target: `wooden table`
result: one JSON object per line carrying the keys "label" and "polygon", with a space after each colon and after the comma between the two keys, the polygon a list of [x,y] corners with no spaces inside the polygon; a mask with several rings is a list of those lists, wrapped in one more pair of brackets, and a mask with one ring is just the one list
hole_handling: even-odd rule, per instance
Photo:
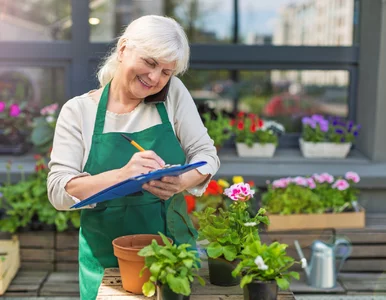
{"label": "wooden table", "polygon": [[[121,300],[143,300],[156,299],[156,297],[149,298],[142,295],[134,295],[124,290],[122,286],[120,274],[118,268],[114,268],[110,269],[106,269],[102,282],[98,292],[97,300],[110,300],[114,299]],[[231,300],[243,300],[242,290],[239,286],[227,287],[221,287],[212,285],[209,283],[207,269],[201,269],[201,276],[206,280],[206,286],[201,286],[195,281],[192,288],[192,294],[190,298],[192,300],[220,300],[224,299]],[[280,292],[277,300],[294,300],[295,298],[292,292]]]}

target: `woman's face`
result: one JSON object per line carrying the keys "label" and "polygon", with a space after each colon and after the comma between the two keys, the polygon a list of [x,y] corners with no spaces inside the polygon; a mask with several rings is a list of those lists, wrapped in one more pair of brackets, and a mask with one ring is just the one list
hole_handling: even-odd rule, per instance
{"label": "woman's face", "polygon": [[118,70],[118,77],[120,84],[131,97],[137,99],[142,99],[146,97],[160,92],[170,79],[174,71],[175,66],[175,62],[163,62],[144,55],[140,52],[134,49],[130,49],[125,46],[119,53],[119,58],[121,62],[120,67]]}

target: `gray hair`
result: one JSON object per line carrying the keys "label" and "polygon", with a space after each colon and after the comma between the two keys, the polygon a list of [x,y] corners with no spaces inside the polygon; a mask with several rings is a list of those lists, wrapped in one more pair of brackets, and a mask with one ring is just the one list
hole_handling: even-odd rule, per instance
{"label": "gray hair", "polygon": [[118,56],[118,50],[124,42],[129,48],[135,48],[141,51],[148,56],[166,62],[176,62],[176,67],[174,75],[183,74],[188,68],[190,51],[187,37],[182,27],[172,18],[153,15],[147,15],[139,18],[130,23],[124,32],[119,38],[117,44],[103,61],[97,73],[98,81],[102,87],[112,80],[119,65]]}

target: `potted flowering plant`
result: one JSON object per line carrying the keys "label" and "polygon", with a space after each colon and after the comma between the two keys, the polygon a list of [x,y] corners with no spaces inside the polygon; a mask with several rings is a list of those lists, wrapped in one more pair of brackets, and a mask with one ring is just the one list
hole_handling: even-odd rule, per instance
{"label": "potted flowering plant", "polygon": [[301,263],[303,268],[307,266],[304,258],[301,262],[297,262],[291,257],[286,255],[286,249],[288,245],[275,242],[269,245],[263,243],[259,240],[250,240],[246,245],[239,256],[240,262],[232,272],[232,276],[242,276],[240,285],[244,290],[244,300],[277,300],[278,287],[282,290],[286,290],[290,287],[290,282],[292,278],[299,280],[299,273],[288,270],[295,263]]}
{"label": "potted flowering plant", "polygon": [[208,131],[208,135],[211,137],[214,142],[214,146],[216,147],[217,151],[219,151],[225,142],[230,139],[232,132],[232,127],[230,122],[230,118],[226,117],[222,113],[218,113],[213,117],[211,113],[207,112],[202,115],[203,120],[204,124]]}
{"label": "potted flowering plant", "polygon": [[197,255],[197,251],[188,249],[192,246],[188,244],[174,245],[161,233],[159,233],[164,244],[160,246],[154,238],[151,244],[141,249],[138,253],[139,256],[145,257],[145,265],[141,272],[141,276],[147,268],[150,272],[150,277],[148,281],[143,284],[142,291],[145,296],[150,297],[154,295],[157,287],[157,293],[162,295],[162,299],[169,300],[189,299],[191,292],[191,285],[196,277],[201,285],[205,285],[205,281],[198,275],[200,260]]}
{"label": "potted flowering plant", "polygon": [[32,128],[32,122],[34,114],[34,110],[26,105],[26,103],[18,104],[12,101],[8,102],[0,101],[0,154],[15,154],[19,155],[24,153],[29,150],[30,146],[28,139],[29,134]]}
{"label": "potted flowering plant", "polygon": [[267,185],[267,192],[263,194],[262,199],[263,205],[269,214],[270,222],[268,230],[285,230],[308,229],[337,228],[363,228],[365,225],[365,214],[364,209],[359,206],[357,202],[358,189],[354,186],[360,181],[359,175],[354,172],[348,172],[342,177],[335,177],[328,173],[316,174],[305,177],[300,177],[302,176],[282,178],[275,180]]}
{"label": "potted flowering plant", "polygon": [[55,128],[58,115],[58,104],[54,103],[45,107],[40,110],[40,116],[33,119],[33,129],[31,135],[31,141],[35,147],[36,150],[40,153],[47,153],[52,146]]}
{"label": "potted flowering plant", "polygon": [[226,189],[224,192],[233,202],[226,211],[219,207],[218,212],[213,208],[208,206],[204,211],[193,213],[197,216],[199,224],[199,230],[198,241],[207,241],[205,247],[208,255],[209,275],[209,279],[212,284],[223,286],[237,285],[239,282],[239,278],[233,278],[231,273],[238,261],[236,258],[240,253],[247,241],[253,239],[259,239],[258,231],[256,226],[261,223],[268,224],[268,218],[264,215],[266,210],[260,209],[255,216],[251,216],[248,210],[248,202],[254,194],[254,190],[251,190],[249,184],[245,183],[237,183]]}
{"label": "potted flowering plant", "polygon": [[280,124],[274,121],[265,121],[254,114],[246,114],[242,112],[239,112],[236,118],[232,123],[234,127],[234,131],[236,136],[236,148],[239,156],[246,157],[272,157],[278,144],[278,136],[284,132],[284,127]]}
{"label": "potted flowering plant", "polygon": [[306,117],[302,118],[303,129],[301,138],[299,140],[301,150],[304,157],[342,158],[345,158],[348,154],[353,143],[354,143],[360,129],[360,125],[356,125],[353,121],[348,121],[335,117],[326,118],[320,115],[313,115],[310,117]]}

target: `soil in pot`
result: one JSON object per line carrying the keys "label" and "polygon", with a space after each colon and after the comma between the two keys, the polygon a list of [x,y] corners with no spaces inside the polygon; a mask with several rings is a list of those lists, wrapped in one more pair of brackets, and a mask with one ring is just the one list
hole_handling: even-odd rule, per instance
{"label": "soil in pot", "polygon": [[240,284],[240,277],[233,277],[231,273],[235,268],[239,262],[239,260],[235,260],[231,262],[228,261],[223,257],[216,258],[216,259],[208,257],[209,275],[209,279],[211,284],[219,286],[234,286]]}
{"label": "soil in pot", "polygon": [[157,286],[157,300],[189,300],[190,298],[190,296],[186,296],[179,294],[176,293],[171,290],[169,286],[165,284],[166,285],[163,285]]}
{"label": "soil in pot", "polygon": [[150,274],[148,269],[144,270],[142,277],[139,276],[141,270],[144,266],[145,258],[138,255],[138,252],[143,248],[151,243],[154,238],[160,246],[165,244],[162,241],[161,236],[148,234],[139,234],[137,235],[130,235],[119,237],[113,240],[114,255],[118,258],[118,262],[123,286],[125,290],[135,294],[142,294],[142,287],[145,282],[149,280]]}
{"label": "soil in pot", "polygon": [[278,288],[276,281],[260,282],[262,281],[255,281],[251,283],[244,286],[244,300],[277,300]]}

